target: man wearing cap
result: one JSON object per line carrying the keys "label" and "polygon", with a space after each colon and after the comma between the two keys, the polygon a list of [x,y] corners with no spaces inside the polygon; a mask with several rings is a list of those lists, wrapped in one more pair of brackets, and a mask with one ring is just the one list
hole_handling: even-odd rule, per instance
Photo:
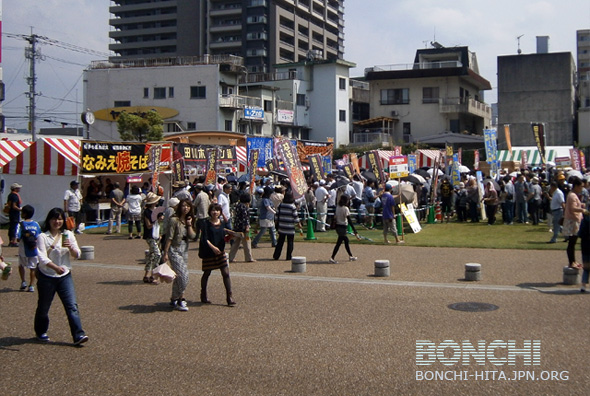
{"label": "man wearing cap", "polygon": [[315,191],[316,203],[317,217],[318,219],[316,232],[326,232],[325,224],[326,225],[328,206],[329,193],[325,187],[326,183],[324,180],[320,180],[318,186]]}
{"label": "man wearing cap", "polygon": [[[70,182],[70,189],[66,190],[64,197],[64,211],[75,220],[76,227],[81,223],[80,213],[82,200],[83,200],[82,195],[79,189],[79,182],[75,180]],[[77,233],[82,233],[76,228],[75,231]]]}
{"label": "man wearing cap", "polygon": [[17,236],[17,228],[19,224],[20,220],[20,214],[22,205],[22,201],[19,194],[20,190],[23,186],[16,182],[10,185],[10,189],[11,191],[7,198],[7,203],[9,206],[9,211],[8,215],[9,219],[9,231],[8,231],[10,243],[9,244],[10,247],[18,247]]}
{"label": "man wearing cap", "polygon": [[190,194],[187,190],[186,188],[187,184],[185,181],[178,181],[180,182],[175,182],[172,186],[174,190],[172,196],[177,198],[180,200],[191,200],[192,198]]}
{"label": "man wearing cap", "polygon": [[111,204],[110,216],[109,221],[108,227],[107,234],[111,234],[112,230],[113,222],[117,221],[116,222],[117,226],[117,233],[121,233],[121,216],[125,202],[126,202],[123,191],[120,188],[119,182],[115,182],[113,185],[113,189],[110,194]]}

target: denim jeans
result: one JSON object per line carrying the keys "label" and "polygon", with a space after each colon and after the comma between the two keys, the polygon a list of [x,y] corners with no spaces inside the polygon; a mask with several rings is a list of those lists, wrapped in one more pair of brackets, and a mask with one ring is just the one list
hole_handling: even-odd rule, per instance
{"label": "denim jeans", "polygon": [[518,216],[518,220],[523,223],[529,222],[528,221],[527,201],[523,202],[516,202],[516,215]]}
{"label": "denim jeans", "polygon": [[561,230],[561,226],[559,223],[562,218],[564,213],[563,209],[552,210],[552,215],[553,219],[552,224],[553,236],[551,240],[552,242],[556,242],[559,236],[560,230]]}
{"label": "denim jeans", "polygon": [[512,201],[507,201],[502,204],[503,222],[509,224],[513,222],[514,212],[514,202]]}
{"label": "denim jeans", "polygon": [[261,238],[267,230],[269,230],[271,239],[271,243],[273,247],[275,247],[277,243],[275,232],[275,227],[262,227],[262,225],[259,232],[256,236],[252,242],[252,246],[256,247]]}
{"label": "denim jeans", "polygon": [[85,335],[80,318],[73,281],[71,273],[61,277],[49,277],[37,270],[38,303],[34,320],[34,329],[37,336],[47,333],[49,326],[49,312],[54,296],[57,293],[64,307],[67,317],[74,342]]}

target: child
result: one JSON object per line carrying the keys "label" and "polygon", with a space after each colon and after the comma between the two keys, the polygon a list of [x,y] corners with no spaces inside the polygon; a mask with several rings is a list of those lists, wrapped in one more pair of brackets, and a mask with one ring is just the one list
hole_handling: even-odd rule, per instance
{"label": "child", "polygon": [[[19,272],[21,279],[21,285],[20,290],[23,291],[34,292],[35,271],[38,263],[37,236],[41,234],[41,230],[39,225],[36,221],[32,220],[34,213],[34,208],[30,205],[24,205],[21,212],[23,219],[19,224],[17,232],[17,236],[19,240]],[[26,268],[30,269],[30,282],[27,288],[25,277]]]}
{"label": "child", "polygon": [[161,254],[158,244],[160,230],[158,220],[153,221],[152,217],[153,209],[155,208],[155,204],[158,203],[161,197],[151,192],[149,192],[146,198],[146,207],[143,214],[143,226],[144,224],[143,237],[147,242],[149,249],[149,253],[145,267],[145,273],[143,279],[143,283],[149,283],[156,284],[159,282],[153,278],[153,269],[160,264]]}

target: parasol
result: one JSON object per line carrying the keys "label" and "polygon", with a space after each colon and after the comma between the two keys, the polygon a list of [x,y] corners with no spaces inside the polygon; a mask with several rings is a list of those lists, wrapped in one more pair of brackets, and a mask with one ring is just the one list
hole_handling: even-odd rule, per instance
{"label": "parasol", "polygon": [[469,173],[470,171],[470,170],[467,166],[461,165],[459,165],[458,168],[459,172],[462,173]]}
{"label": "parasol", "polygon": [[415,193],[412,184],[402,184],[393,187],[391,192],[395,199],[396,204],[400,204],[398,195],[402,196],[401,197],[401,203],[411,203],[414,201]]}
{"label": "parasol", "polygon": [[[427,170],[427,172],[431,178],[434,172],[434,168],[431,168]],[[437,176],[440,176],[444,174],[440,169],[437,169]]]}
{"label": "parasol", "polygon": [[417,174],[411,174],[401,179],[407,181],[414,184],[426,184],[426,180],[421,175]]}

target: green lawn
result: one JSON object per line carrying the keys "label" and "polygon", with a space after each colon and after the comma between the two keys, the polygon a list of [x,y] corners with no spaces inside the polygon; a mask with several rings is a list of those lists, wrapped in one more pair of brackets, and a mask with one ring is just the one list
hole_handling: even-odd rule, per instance
{"label": "green lawn", "polygon": [[[558,238],[558,243],[552,244],[547,244],[552,235],[546,223],[542,223],[538,226],[518,224],[504,226],[501,222],[489,227],[485,221],[477,223],[462,223],[454,222],[439,224],[422,224],[422,230],[415,235],[406,223],[404,227],[406,246],[441,247],[479,248],[527,249],[544,250],[562,250],[566,248],[562,237]],[[382,229],[368,230],[358,225],[357,230],[361,236],[371,239],[373,241],[363,240],[357,241],[353,235],[349,235],[351,243],[374,244],[383,244]],[[329,231],[324,233],[314,233],[317,239],[309,242],[336,243],[337,237],[334,231]],[[106,227],[86,229],[86,233],[98,234],[105,233]],[[307,237],[307,233],[304,226],[304,236],[296,235],[296,241],[300,241]],[[271,242],[267,232],[261,242]],[[389,240],[394,241],[393,236],[389,235]],[[124,233],[128,230],[125,225],[123,229]]]}

